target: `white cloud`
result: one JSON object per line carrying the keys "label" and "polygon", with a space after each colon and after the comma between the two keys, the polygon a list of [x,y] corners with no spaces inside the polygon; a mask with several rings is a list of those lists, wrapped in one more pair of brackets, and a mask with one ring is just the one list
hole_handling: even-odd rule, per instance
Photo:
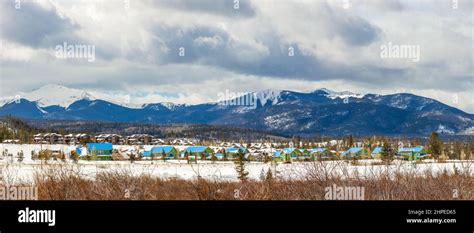
{"label": "white cloud", "polygon": [[[233,1],[216,2],[207,0],[175,1],[130,1],[130,9],[122,1],[67,1],[53,0],[25,3],[22,10],[3,8],[2,35],[3,52],[0,56],[2,97],[51,83],[125,95],[139,90],[140,96],[133,97],[141,101],[164,101],[197,103],[215,100],[217,90],[252,91],[258,89],[290,89],[304,91],[322,87],[365,93],[392,93],[398,90],[409,90],[416,94],[425,95],[472,113],[474,109],[472,98],[474,62],[474,9],[472,1],[459,1],[459,9],[453,9],[450,1],[378,1],[374,0],[350,1],[350,7],[345,9],[342,1],[243,1],[240,10],[234,10]],[[52,55],[52,48],[65,40],[70,43],[94,44],[96,48],[96,61],[92,63],[76,60],[57,60]],[[421,46],[419,63],[401,59],[381,59],[380,46],[389,42],[400,44],[412,44]],[[187,55],[183,59],[176,54],[179,46],[185,46]],[[288,46],[294,46],[295,57],[288,57]],[[454,92],[460,97],[456,104],[451,101]],[[20,25],[16,27],[5,23],[19,20]],[[19,17],[28,12],[32,12],[27,20]],[[163,92],[173,92],[172,96],[157,95]],[[43,28],[41,23],[48,23],[53,27]]]}

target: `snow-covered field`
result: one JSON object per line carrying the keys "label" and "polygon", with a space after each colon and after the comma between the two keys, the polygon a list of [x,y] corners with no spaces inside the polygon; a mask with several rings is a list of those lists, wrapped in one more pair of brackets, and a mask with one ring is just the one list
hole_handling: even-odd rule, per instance
{"label": "snow-covered field", "polygon": [[[136,161],[132,164],[128,161],[79,161],[75,164],[72,160],[62,161],[49,161],[31,160],[31,150],[47,149],[60,150],[67,152],[74,150],[74,146],[58,145],[29,145],[0,144],[0,151],[6,150],[15,156],[0,157],[0,167],[2,171],[3,180],[10,183],[32,182],[36,173],[54,170],[65,169],[76,172],[85,178],[94,179],[96,175],[102,172],[113,172],[126,173],[134,176],[147,175],[164,178],[195,179],[199,176],[206,179],[233,181],[238,179],[234,163],[227,161],[200,161],[196,164],[188,164],[183,160],[153,161]],[[330,175],[345,178],[356,177],[366,179],[374,178],[385,172],[402,172],[417,175],[424,175],[428,172],[435,174],[443,173],[466,172],[474,176],[474,161],[447,161],[443,163],[437,163],[427,160],[420,164],[416,164],[406,161],[394,161],[391,166],[377,165],[380,160],[360,160],[358,165],[352,165],[346,161],[300,162],[295,162],[290,164],[253,162],[246,163],[246,169],[249,173],[249,179],[259,180],[261,176],[270,170],[278,177],[282,179],[303,179],[310,177]],[[17,162],[16,153],[22,150],[25,156],[23,162]]]}

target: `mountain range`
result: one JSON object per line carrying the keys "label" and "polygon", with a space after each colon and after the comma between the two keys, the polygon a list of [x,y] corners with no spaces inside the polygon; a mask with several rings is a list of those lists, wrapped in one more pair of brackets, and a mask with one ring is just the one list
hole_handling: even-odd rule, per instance
{"label": "mountain range", "polygon": [[[297,135],[345,135],[349,134],[362,135],[426,135],[434,131],[442,134],[459,135],[474,135],[474,114],[467,113],[433,99],[406,93],[400,93],[388,95],[367,94],[363,95],[346,91],[337,92],[326,89],[319,89],[306,93],[284,90],[270,90],[248,93],[243,96],[224,101],[191,105],[167,103],[150,103],[135,105],[98,97],[86,91],[55,85],[47,85],[28,93],[23,93],[16,97],[7,97],[0,99],[0,116],[10,115],[26,119],[67,120],[83,120],[117,122],[166,124],[182,123],[193,124],[227,125]],[[244,106],[234,104],[253,99],[252,105],[248,104]]]}

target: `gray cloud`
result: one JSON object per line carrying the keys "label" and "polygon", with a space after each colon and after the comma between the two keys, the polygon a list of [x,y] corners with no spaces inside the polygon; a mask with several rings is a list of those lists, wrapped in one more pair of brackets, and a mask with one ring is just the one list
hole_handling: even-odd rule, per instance
{"label": "gray cloud", "polygon": [[[256,85],[235,84],[240,80],[266,80],[261,89],[273,88],[273,83],[293,82],[298,88],[307,83],[338,83],[338,90],[346,90],[345,82],[360,90],[375,93],[379,90],[427,90],[435,94],[436,90],[452,93],[462,92],[467,93],[474,88],[472,51],[474,22],[472,16],[472,3],[460,1],[458,10],[453,11],[448,4],[433,3],[430,7],[419,8],[401,1],[372,1],[353,2],[353,8],[345,10],[335,1],[306,1],[302,3],[287,1],[276,3],[269,1],[267,5],[257,1],[240,1],[240,10],[233,9],[234,1],[188,0],[163,1],[132,1],[131,10],[125,11],[120,5],[98,4],[91,2],[62,6],[61,2],[46,8],[36,3],[25,3],[20,10],[15,10],[12,1],[1,1],[1,35],[6,53],[0,54],[1,68],[0,79],[3,93],[13,93],[18,90],[24,91],[44,84],[55,83],[81,88],[120,91],[150,90],[152,86],[175,86],[177,90],[209,97],[209,93],[202,93],[190,87],[202,84],[214,83],[214,88],[220,90],[236,86],[251,87]],[[64,41],[71,43],[86,43],[96,45],[96,63],[72,60],[57,60],[50,54],[51,48]],[[419,63],[394,59],[380,59],[378,46],[389,42],[422,45],[422,55]],[[178,53],[181,46],[185,49],[185,56],[181,57]],[[290,47],[294,49],[294,56],[288,56]],[[464,108],[474,110],[474,103]],[[9,40],[20,45],[9,45]],[[14,55],[22,59],[10,59]],[[24,51],[21,46],[31,48]],[[158,92],[169,90],[152,90]]]}
{"label": "gray cloud", "polygon": [[405,9],[405,8],[401,2],[402,1],[396,0],[365,0],[360,3],[363,3],[365,7],[370,6],[374,7],[380,10],[387,11],[401,11]]}
{"label": "gray cloud", "polygon": [[334,25],[334,28],[336,28],[337,32],[344,41],[349,44],[356,46],[361,46],[369,44],[375,41],[378,37],[380,33],[381,33],[379,29],[375,27],[368,22],[358,17],[339,19],[340,20],[337,25]]}
{"label": "gray cloud", "polygon": [[77,26],[73,25],[70,20],[61,17],[57,14],[56,9],[48,10],[34,3],[22,3],[20,8],[16,10],[14,1],[0,1],[0,14],[2,14],[4,19],[1,24],[1,37],[9,40],[33,47],[52,46],[67,40],[64,39],[67,38],[72,39],[71,33]]}
{"label": "gray cloud", "polygon": [[[160,36],[166,46],[170,49],[164,58],[164,63],[175,63],[179,64],[194,63],[211,66],[216,66],[239,73],[254,75],[301,78],[313,78],[317,76],[327,77],[332,73],[329,67],[324,67],[325,65],[314,56],[307,55],[302,52],[297,44],[286,44],[280,40],[276,34],[254,39],[260,43],[261,47],[235,40],[227,32],[215,28],[203,27],[196,27],[189,30],[181,30],[178,28],[163,28],[159,27],[156,32],[156,36]],[[179,56],[179,48],[184,48],[185,56]],[[289,56],[289,49],[293,49],[294,56]]]}
{"label": "gray cloud", "polygon": [[256,15],[255,9],[249,0],[239,0],[237,6],[235,0],[221,0],[217,1],[213,0],[191,0],[193,1],[185,0],[153,0],[148,2],[152,4],[152,5],[160,7],[166,7],[175,9],[183,11],[194,12],[199,12],[203,13],[214,14],[229,17],[252,17]]}
{"label": "gray cloud", "polygon": [[[256,47],[235,40],[225,31],[219,29],[207,27],[197,27],[187,30],[182,30],[178,28],[168,28],[158,27],[155,33],[169,50],[168,54],[161,54],[164,63],[191,64],[197,63],[202,65],[215,66],[247,75],[268,76],[283,78],[315,80],[324,80],[339,77],[350,78],[354,81],[374,81],[381,76],[390,77],[403,75],[403,71],[399,69],[381,68],[374,66],[351,67],[347,65],[330,63],[314,55],[303,52],[298,44],[283,42],[276,33],[254,38],[264,47]],[[355,39],[358,33],[354,33],[348,40],[353,40],[351,44],[367,43],[368,39],[364,36],[360,39]],[[185,56],[179,56],[179,48],[184,48]],[[291,48],[295,56],[288,56]],[[359,31],[359,35],[364,34]]]}
{"label": "gray cloud", "polygon": [[323,23],[329,32],[331,36],[337,36],[347,43],[353,46],[363,46],[371,43],[378,39],[381,32],[381,30],[366,20],[358,16],[353,15],[349,14],[344,14],[344,12],[338,11],[333,10],[329,5],[325,4],[322,6],[321,19]]}

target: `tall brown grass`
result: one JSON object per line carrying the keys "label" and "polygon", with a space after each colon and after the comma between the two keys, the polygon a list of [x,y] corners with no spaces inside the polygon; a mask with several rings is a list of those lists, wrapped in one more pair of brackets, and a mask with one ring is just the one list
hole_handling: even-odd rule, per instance
{"label": "tall brown grass", "polygon": [[120,171],[99,173],[94,177],[83,177],[78,169],[59,165],[55,166],[50,165],[35,174],[35,184],[38,188],[39,199],[46,200],[324,200],[325,188],[334,185],[355,187],[365,187],[365,200],[437,200],[474,199],[474,178],[469,169],[465,169],[451,173],[446,172],[436,173],[429,170],[421,174],[403,171],[399,167],[393,166],[377,171],[369,169],[370,179],[366,174],[350,173],[347,166],[342,163],[331,163],[313,162],[304,167],[307,174],[304,179],[283,179],[274,174],[273,178],[263,178],[259,180],[250,180],[243,182],[226,181],[217,179],[213,180],[207,180],[200,178],[194,180],[170,179],[164,179],[145,174],[140,176],[133,176],[126,170]]}

